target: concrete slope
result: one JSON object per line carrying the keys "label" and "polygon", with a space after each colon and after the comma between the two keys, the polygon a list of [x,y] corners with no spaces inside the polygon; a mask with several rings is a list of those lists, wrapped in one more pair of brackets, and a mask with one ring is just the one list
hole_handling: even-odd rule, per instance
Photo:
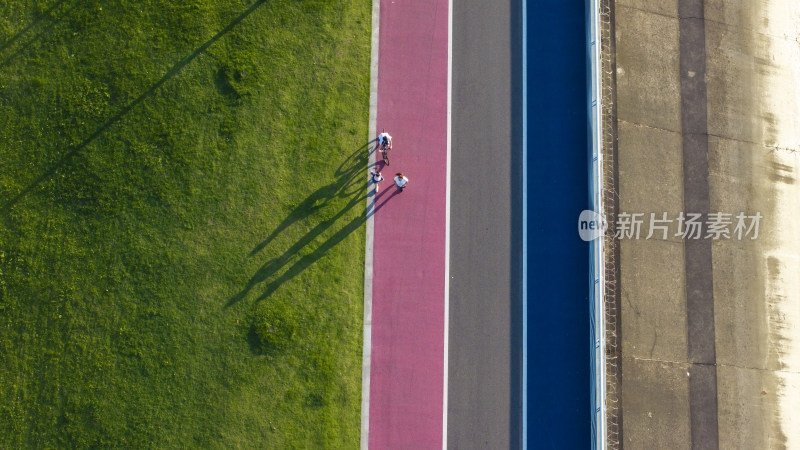
{"label": "concrete slope", "polygon": [[[620,240],[623,444],[630,448],[800,448],[800,429],[795,408],[800,402],[800,285],[800,226],[798,221],[800,133],[796,125],[800,119],[800,48],[797,44],[800,4],[790,0],[682,0],[666,2],[628,0],[616,2],[617,88],[620,211],[646,213],[641,238]],[[702,213],[702,236],[696,239],[677,236],[679,213]],[[659,232],[648,241],[650,212],[673,220],[667,237]],[[712,213],[723,213],[729,236],[707,237]],[[760,214],[759,232],[737,234],[738,214],[744,214],[747,229]]]}

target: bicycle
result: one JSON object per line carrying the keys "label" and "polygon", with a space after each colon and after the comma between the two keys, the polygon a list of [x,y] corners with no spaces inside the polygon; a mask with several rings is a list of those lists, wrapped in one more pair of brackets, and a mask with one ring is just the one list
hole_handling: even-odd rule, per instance
{"label": "bicycle", "polygon": [[388,157],[389,148],[387,144],[381,144],[380,148],[382,155],[384,164],[387,166],[390,164],[389,161],[389,155]]}
{"label": "bicycle", "polygon": [[[381,133],[378,137],[379,140],[378,145],[379,143],[379,148],[382,154],[384,164],[387,166],[389,165],[389,158],[388,153],[391,148],[391,137],[385,132],[385,127]],[[382,136],[383,136],[383,142],[379,142]]]}

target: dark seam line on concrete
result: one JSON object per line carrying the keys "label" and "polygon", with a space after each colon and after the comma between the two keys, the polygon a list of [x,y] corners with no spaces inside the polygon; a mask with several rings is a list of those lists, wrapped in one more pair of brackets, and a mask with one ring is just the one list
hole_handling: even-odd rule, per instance
{"label": "dark seam line on concrete", "polygon": [[[714,310],[712,252],[710,239],[684,240],[684,247],[687,313],[689,378],[689,399],[691,434],[692,449],[719,449]],[[707,106],[705,27],[703,16],[703,0],[678,0],[682,135],[684,188],[684,210],[688,213],[702,213],[705,219],[710,211],[708,151]]]}
{"label": "dark seam line on concrete", "polygon": [[675,19],[676,17],[674,15],[651,10],[650,9],[638,7],[630,5],[620,5],[621,8],[627,9],[653,15],[662,17],[670,19]]}
{"label": "dark seam line on concrete", "polygon": [[627,124],[632,127],[644,128],[649,129],[662,131],[672,133],[680,134],[680,130],[676,130],[664,128],[636,122],[631,121],[623,119],[619,119],[618,122]]}

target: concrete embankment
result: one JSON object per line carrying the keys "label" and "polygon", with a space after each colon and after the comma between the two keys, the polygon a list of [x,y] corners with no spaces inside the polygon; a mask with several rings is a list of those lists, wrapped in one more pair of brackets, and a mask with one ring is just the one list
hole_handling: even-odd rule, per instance
{"label": "concrete embankment", "polygon": [[[614,3],[616,78],[617,188],[619,212],[644,213],[641,236],[619,240],[618,322],[621,339],[621,422],[621,440],[625,448],[800,448],[800,428],[794,406],[800,404],[800,186],[797,182],[800,152],[800,3],[792,0],[677,0],[673,1],[621,0]],[[680,213],[702,213],[703,228],[700,240],[677,236]],[[712,213],[728,213],[730,237],[707,238]],[[648,240],[651,213],[673,220],[666,237],[659,230]],[[748,228],[759,214],[757,238],[753,229],[739,239],[736,230],[740,212],[745,216]]]}

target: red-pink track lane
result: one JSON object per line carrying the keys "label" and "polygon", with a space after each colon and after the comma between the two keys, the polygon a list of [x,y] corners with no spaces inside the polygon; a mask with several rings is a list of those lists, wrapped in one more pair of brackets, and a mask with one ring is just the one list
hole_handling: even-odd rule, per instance
{"label": "red-pink track lane", "polygon": [[[441,448],[443,435],[446,213],[447,178],[448,30],[449,0],[381,0],[380,7],[377,124],[378,131],[384,128],[393,136],[390,166],[383,168],[385,178],[374,204],[374,233],[371,366],[370,372],[369,447],[373,449],[402,448]],[[397,171],[409,177],[408,187],[400,194],[391,181]]]}

